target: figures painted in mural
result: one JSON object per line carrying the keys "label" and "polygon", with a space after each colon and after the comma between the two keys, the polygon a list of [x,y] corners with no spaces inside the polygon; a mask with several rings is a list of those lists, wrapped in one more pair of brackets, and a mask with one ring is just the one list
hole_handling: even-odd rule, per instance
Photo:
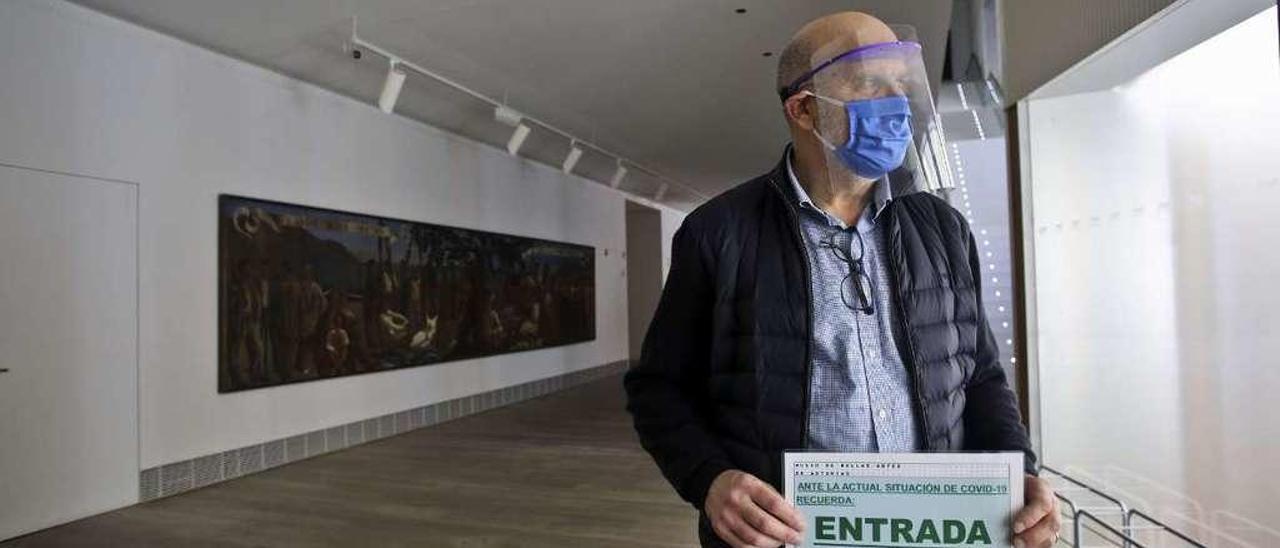
{"label": "figures painted in mural", "polygon": [[393,369],[585,341],[595,339],[594,250],[588,247],[226,196],[220,197],[220,391],[225,392],[309,380]]}

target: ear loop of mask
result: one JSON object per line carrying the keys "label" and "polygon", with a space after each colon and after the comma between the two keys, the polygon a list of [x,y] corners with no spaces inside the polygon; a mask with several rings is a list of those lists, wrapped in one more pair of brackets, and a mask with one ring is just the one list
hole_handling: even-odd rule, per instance
{"label": "ear loop of mask", "polygon": [[[836,151],[837,147],[823,136],[820,133],[815,126],[811,131],[819,141],[831,151]],[[833,99],[822,96],[807,90],[803,90],[802,93],[820,100],[823,100],[843,108],[843,104]]]}
{"label": "ear loop of mask", "polygon": [[[838,154],[836,146],[828,140],[820,133],[815,125],[811,130],[814,136],[833,154]],[[818,99],[843,107],[843,103],[817,94],[804,89],[803,93]],[[831,173],[827,169],[826,180],[829,188],[830,196],[834,197],[836,193],[836,186]],[[832,158],[828,158],[826,163],[830,164]],[[836,165],[841,165],[838,159],[836,159]],[[850,128],[850,134],[852,138],[852,128]]]}

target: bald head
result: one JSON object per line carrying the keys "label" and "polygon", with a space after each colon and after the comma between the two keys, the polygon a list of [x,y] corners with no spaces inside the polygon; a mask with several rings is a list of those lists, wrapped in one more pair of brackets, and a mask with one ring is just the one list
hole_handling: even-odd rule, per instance
{"label": "bald head", "polygon": [[896,35],[885,23],[870,15],[854,11],[848,11],[823,16],[804,25],[792,38],[779,57],[776,87],[780,92],[809,70],[816,63],[860,46],[897,40]]}

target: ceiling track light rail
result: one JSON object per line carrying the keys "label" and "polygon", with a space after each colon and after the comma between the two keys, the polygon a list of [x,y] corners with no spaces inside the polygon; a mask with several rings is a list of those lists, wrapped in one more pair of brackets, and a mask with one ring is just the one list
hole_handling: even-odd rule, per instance
{"label": "ceiling track light rail", "polygon": [[359,60],[367,54],[374,54],[388,60],[389,64],[388,74],[378,101],[378,107],[384,112],[391,114],[398,100],[408,71],[433,79],[494,107],[496,120],[514,128],[506,148],[512,156],[518,153],[534,126],[562,137],[570,141],[570,150],[561,167],[563,172],[570,173],[582,156],[584,149],[589,148],[602,155],[614,158],[618,166],[608,186],[616,190],[629,170],[622,163],[661,182],[658,191],[652,197],[631,193],[640,198],[657,202],[664,198],[672,185],[678,186],[704,201],[708,196],[689,185],[669,178],[656,171],[626,159],[621,155],[594,143],[577,137],[553,125],[515,110],[505,104],[438,73],[409,61],[385,49],[359,37],[355,18],[353,18],[351,38],[348,44],[349,51],[353,58]]}

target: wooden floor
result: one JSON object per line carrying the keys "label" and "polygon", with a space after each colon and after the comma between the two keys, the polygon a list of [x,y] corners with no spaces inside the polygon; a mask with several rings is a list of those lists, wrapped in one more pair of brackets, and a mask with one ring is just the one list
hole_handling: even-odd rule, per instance
{"label": "wooden floor", "polygon": [[611,547],[696,546],[696,514],[674,494],[637,442],[627,414],[619,375],[554,394],[471,416],[190,492],[82,520],[4,543],[0,547],[55,546],[234,546]]}

